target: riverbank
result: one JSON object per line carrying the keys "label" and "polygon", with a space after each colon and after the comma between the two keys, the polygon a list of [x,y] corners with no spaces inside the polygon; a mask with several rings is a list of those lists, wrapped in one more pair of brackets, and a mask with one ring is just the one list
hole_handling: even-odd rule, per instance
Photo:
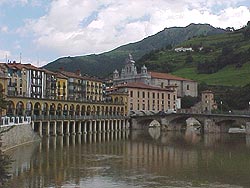
{"label": "riverbank", "polygon": [[1,137],[1,149],[2,151],[6,151],[19,146],[25,144],[32,142],[41,140],[41,139],[34,131],[29,123],[26,124],[16,125],[9,127],[2,127],[1,130],[6,132],[3,133]]}

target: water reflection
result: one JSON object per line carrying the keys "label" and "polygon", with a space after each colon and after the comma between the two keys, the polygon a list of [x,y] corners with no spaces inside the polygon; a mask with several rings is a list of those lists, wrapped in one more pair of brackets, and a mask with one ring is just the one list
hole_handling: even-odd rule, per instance
{"label": "water reflection", "polygon": [[87,134],[64,137],[51,137],[47,139],[43,139],[41,143],[23,146],[9,153],[16,161],[12,167],[12,171],[13,176],[7,187],[113,187],[235,187],[250,186],[249,173],[250,175],[250,152],[247,146],[249,142],[249,137],[244,135],[212,134],[203,136],[195,134],[171,132],[160,132],[156,129],[148,131],[138,131],[130,133],[122,132],[113,132],[97,134]]}

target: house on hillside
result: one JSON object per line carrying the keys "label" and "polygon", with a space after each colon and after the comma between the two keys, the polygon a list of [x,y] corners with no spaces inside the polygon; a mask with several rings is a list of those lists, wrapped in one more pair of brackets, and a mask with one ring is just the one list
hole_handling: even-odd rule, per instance
{"label": "house on hillside", "polygon": [[180,48],[175,48],[174,51],[177,52],[185,52],[190,51],[190,52],[194,51],[191,47],[187,48],[183,47],[178,47]]}

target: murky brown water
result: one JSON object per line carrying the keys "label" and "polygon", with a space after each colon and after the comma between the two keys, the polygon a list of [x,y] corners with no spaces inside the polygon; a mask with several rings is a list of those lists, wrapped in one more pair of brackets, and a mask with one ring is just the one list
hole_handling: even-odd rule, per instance
{"label": "murky brown water", "polygon": [[133,134],[118,133],[87,136],[86,135],[65,137],[58,137],[44,138],[42,142],[24,146],[8,152],[15,161],[12,166],[11,172],[13,176],[6,187],[15,187],[20,188],[53,187],[112,188],[156,188],[165,187],[169,188],[182,187],[216,187],[220,188],[225,187],[250,187],[250,138],[243,135],[213,134],[202,136],[197,136],[196,134],[174,133],[169,132],[159,134],[157,131],[151,130],[148,132],[133,132]]}

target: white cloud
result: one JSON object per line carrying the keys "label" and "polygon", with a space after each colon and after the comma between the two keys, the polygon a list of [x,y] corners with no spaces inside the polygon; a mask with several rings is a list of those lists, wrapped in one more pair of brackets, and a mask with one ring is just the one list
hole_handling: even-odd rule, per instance
{"label": "white cloud", "polygon": [[0,5],[3,4],[8,4],[15,5],[19,4],[24,5],[28,3],[30,1],[26,0],[0,0]]}
{"label": "white cloud", "polygon": [[8,27],[6,26],[2,26],[1,28],[0,26],[0,31],[3,33],[7,33],[8,31]]}
{"label": "white cloud", "polygon": [[58,53],[60,55],[74,55],[96,53],[110,50],[123,44],[140,40],[161,30],[166,27],[181,26],[185,26],[191,23],[208,23],[216,27],[221,27],[225,28],[231,26],[238,28],[246,24],[250,17],[250,10],[245,6],[235,6],[243,0],[196,0],[192,1],[186,0],[178,0],[174,1],[166,0],[139,0],[130,2],[121,0],[109,0],[105,1],[97,0],[61,0],[52,2],[47,14],[36,20],[28,20],[25,28],[20,29],[26,32],[31,30],[35,37],[34,42],[41,49],[45,49]]}

